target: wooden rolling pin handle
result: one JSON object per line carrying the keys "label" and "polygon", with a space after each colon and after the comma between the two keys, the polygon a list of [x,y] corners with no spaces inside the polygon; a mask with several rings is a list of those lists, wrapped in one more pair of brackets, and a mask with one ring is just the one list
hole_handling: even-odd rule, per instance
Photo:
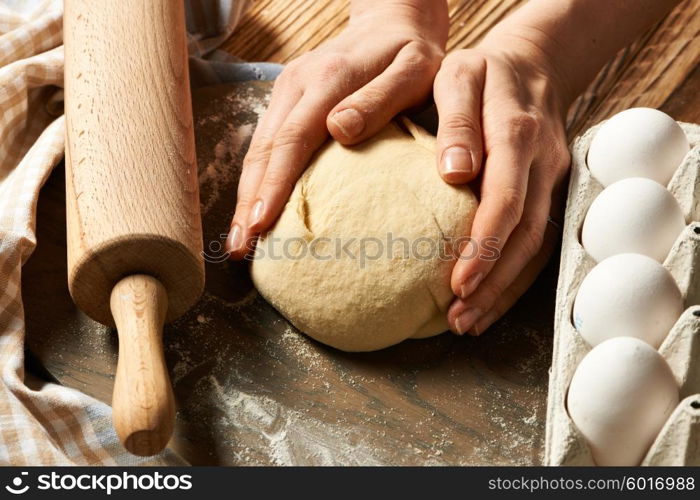
{"label": "wooden rolling pin handle", "polygon": [[135,455],[148,456],[160,452],[167,444],[173,431],[175,412],[174,399],[163,352],[162,331],[168,305],[166,290],[158,280],[150,276],[138,274],[126,277],[116,284],[111,294],[110,306],[117,328],[119,340],[119,356],[112,402],[114,427],[125,448]]}

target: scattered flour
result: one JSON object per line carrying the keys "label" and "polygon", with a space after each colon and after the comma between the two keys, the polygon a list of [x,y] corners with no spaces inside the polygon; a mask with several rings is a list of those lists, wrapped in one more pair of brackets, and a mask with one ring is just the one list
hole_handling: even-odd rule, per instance
{"label": "scattered flour", "polygon": [[[374,456],[374,448],[364,443],[360,432],[342,431],[336,426],[330,425],[297,411],[280,406],[278,402],[264,395],[244,392],[230,389],[226,390],[215,377],[210,376],[207,381],[226,415],[223,425],[227,427],[235,427],[238,433],[249,433],[257,436],[262,449],[269,453],[269,458],[275,465],[291,465],[309,463],[320,465],[380,465]],[[249,463],[245,454],[251,450],[242,449],[238,452],[242,463]]]}
{"label": "scattered flour", "polygon": [[[219,463],[233,465],[451,465],[474,464],[533,465],[541,462],[546,384],[536,383],[551,353],[551,341],[538,332],[518,324],[504,324],[504,342],[525,338],[534,355],[516,357],[511,370],[529,381],[516,384],[499,383],[498,372],[475,384],[474,379],[488,371],[482,365],[474,371],[442,358],[438,366],[401,367],[402,359],[398,355],[394,363],[374,363],[360,357],[350,361],[296,331],[279,317],[270,316],[269,308],[253,288],[234,298],[219,297],[207,289],[199,303],[170,330],[166,342],[173,380],[187,425],[200,427],[190,435],[196,439],[207,432],[212,436],[212,455]],[[214,113],[199,120],[198,127],[211,123],[224,132],[214,142],[213,158],[200,172],[200,181],[207,198],[202,199],[204,217],[240,174],[241,158],[254,126],[250,123],[235,126]],[[85,351],[101,357],[116,357],[112,332],[89,321],[77,333],[89,343]],[[255,94],[252,111],[261,115],[268,102]],[[465,402],[463,414],[447,415],[452,401]],[[486,355],[458,359],[470,363],[485,363]],[[299,387],[319,396],[314,400],[306,400]],[[434,377],[440,381],[430,388],[432,369],[444,371]],[[279,380],[296,375],[304,384]],[[443,396],[430,398],[438,386],[445,391]],[[393,390],[394,400],[383,396]],[[475,445],[466,448],[463,438]],[[494,352],[506,346],[496,344]],[[397,390],[405,392],[397,399]]]}
{"label": "scattered flour", "polygon": [[200,169],[199,180],[202,193],[207,193],[206,199],[202,199],[202,213],[206,214],[218,200],[221,192],[226,192],[222,187],[228,185],[240,176],[240,167],[244,154],[243,143],[252,136],[253,127],[250,123],[238,126],[229,123],[225,125],[226,131],[225,135],[214,147],[215,158],[202,169]]}

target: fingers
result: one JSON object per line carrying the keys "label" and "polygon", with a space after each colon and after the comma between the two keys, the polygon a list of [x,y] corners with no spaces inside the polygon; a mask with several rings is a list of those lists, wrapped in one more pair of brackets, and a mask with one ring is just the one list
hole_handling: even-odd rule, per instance
{"label": "fingers", "polygon": [[534,155],[533,144],[536,133],[534,118],[527,114],[523,113],[503,120],[498,128],[500,136],[494,140],[485,163],[481,187],[481,201],[474,218],[470,237],[478,244],[479,250],[477,256],[464,254],[457,261],[452,272],[451,285],[456,296],[464,298],[474,291],[491,270],[505,243],[520,220],[523,212],[531,163]]}
{"label": "fingers", "polygon": [[486,68],[486,61],[480,57],[452,59],[447,56],[434,82],[434,97],[439,117],[439,124],[437,136],[437,145],[438,167],[440,174],[446,182],[455,184],[469,182],[477,176],[481,167],[483,154],[481,119],[481,107]]}
{"label": "fingers", "polygon": [[497,320],[504,315],[529,288],[535,281],[542,270],[546,265],[556,246],[559,236],[558,230],[548,224],[545,231],[544,244],[536,256],[531,260],[526,265],[511,284],[501,295],[490,310],[488,311],[475,322],[470,330],[473,335],[480,335]]}
{"label": "fingers", "polygon": [[[298,61],[289,64],[275,82],[269,107],[261,119],[252,138],[249,150],[244,160],[238,191],[236,208],[226,243],[227,250],[234,259],[243,258],[251,249],[254,236],[271,223],[277,215],[272,215],[285,200],[267,199],[267,196],[284,196],[290,189],[280,189],[270,194],[269,184],[276,183],[281,187],[294,185],[303,167],[297,163],[299,155],[289,159],[292,168],[283,171],[280,166],[279,154],[274,154],[276,148],[296,152],[308,148],[305,159],[320,145],[327,134],[324,122],[327,111],[347,91],[344,86],[353,84],[359,75],[345,69],[348,65],[338,58],[329,57],[315,68],[309,68],[309,62]],[[317,87],[305,93],[306,85],[302,77],[308,71],[313,72]],[[270,163],[277,156],[273,173],[268,173]],[[264,185],[266,193],[260,199],[260,191]]]}
{"label": "fingers", "polygon": [[260,185],[263,179],[271,151],[274,137],[289,113],[294,107],[302,95],[302,91],[299,87],[286,83],[285,79],[281,77],[276,83],[269,106],[259,123],[252,137],[250,147],[244,159],[238,187],[236,207],[226,243],[226,247],[232,258],[237,259],[243,258],[248,252],[253,234],[250,230],[247,223],[251,209]]}
{"label": "fingers", "polygon": [[248,229],[253,233],[257,233],[270,226],[279,215],[293,189],[296,182],[305,168],[311,156],[324,142],[328,134],[325,125],[325,119],[328,109],[332,106],[328,97],[308,91],[286,118],[284,123],[279,129],[273,141],[268,163],[263,178],[251,207],[247,221]]}
{"label": "fingers", "polygon": [[[535,281],[542,270],[546,265],[554,249],[559,238],[559,231],[548,224],[545,233],[545,243],[535,257],[529,261],[516,278],[501,294],[491,308],[478,318],[467,332],[473,335],[479,335],[489,328],[493,323],[504,315],[530,287]],[[458,333],[462,333],[456,325],[456,321],[465,310],[469,308],[471,297],[467,299],[456,298],[448,312],[448,320],[452,330]]]}
{"label": "fingers", "polygon": [[[510,236],[498,260],[492,270],[469,296],[455,301],[448,314],[448,320],[453,330],[461,334],[468,331],[478,334],[516,301],[532,282],[541,268],[537,268],[532,279],[524,279],[524,269],[534,270],[530,263],[541,253],[547,224],[547,219],[550,212],[552,192],[554,181],[546,170],[534,168],[529,180],[529,190],[522,218]],[[548,246],[547,258],[553,247]]]}
{"label": "fingers", "polygon": [[[536,256],[528,262],[512,283],[504,291],[496,301],[492,308],[482,315],[473,325],[469,332],[475,335],[480,335],[498,319],[505,314],[535,281],[540,272],[545,266],[559,243],[561,235],[561,227],[546,222],[542,246]],[[555,180],[550,213],[560,215],[563,211],[563,206],[565,202],[565,187],[564,182],[565,174],[568,169],[568,149],[556,162],[558,164],[553,171]],[[473,297],[465,299],[459,299],[469,303]]]}
{"label": "fingers", "polygon": [[380,74],[336,105],[330,112],[326,121],[329,132],[337,141],[347,145],[358,143],[370,137],[383,128],[399,112],[418,104],[429,94],[434,76],[439,64],[439,57],[413,43],[409,43],[400,50],[391,64]]}

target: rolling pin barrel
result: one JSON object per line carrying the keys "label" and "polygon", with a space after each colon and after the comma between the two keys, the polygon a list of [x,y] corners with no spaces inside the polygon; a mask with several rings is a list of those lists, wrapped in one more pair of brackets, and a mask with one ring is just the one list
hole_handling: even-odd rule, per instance
{"label": "rolling pin barrel", "polygon": [[64,25],[65,65],[67,241],[69,291],[77,306],[93,319],[118,329],[120,344],[113,402],[115,426],[122,442],[131,452],[141,455],[155,454],[166,445],[173,428],[174,404],[161,344],[163,322],[179,317],[197,301],[204,287],[200,209],[189,81],[183,1],[164,0],[65,0]]}

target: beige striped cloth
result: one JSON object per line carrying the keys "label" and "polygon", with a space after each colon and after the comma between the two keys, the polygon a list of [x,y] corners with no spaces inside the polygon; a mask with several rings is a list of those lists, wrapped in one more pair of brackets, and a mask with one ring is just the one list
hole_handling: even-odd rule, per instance
{"label": "beige striped cloth", "polygon": [[[63,158],[64,140],[64,120],[62,113],[63,60],[62,35],[62,0],[0,0],[0,465],[181,465],[186,463],[170,449],[150,459],[134,457],[123,450],[113,430],[110,407],[80,392],[32,377],[24,371],[25,324],[21,293],[21,271],[36,245],[35,231],[36,209],[39,191],[52,169]],[[189,0],[186,8],[191,54],[202,56],[230,35],[248,0]]]}

